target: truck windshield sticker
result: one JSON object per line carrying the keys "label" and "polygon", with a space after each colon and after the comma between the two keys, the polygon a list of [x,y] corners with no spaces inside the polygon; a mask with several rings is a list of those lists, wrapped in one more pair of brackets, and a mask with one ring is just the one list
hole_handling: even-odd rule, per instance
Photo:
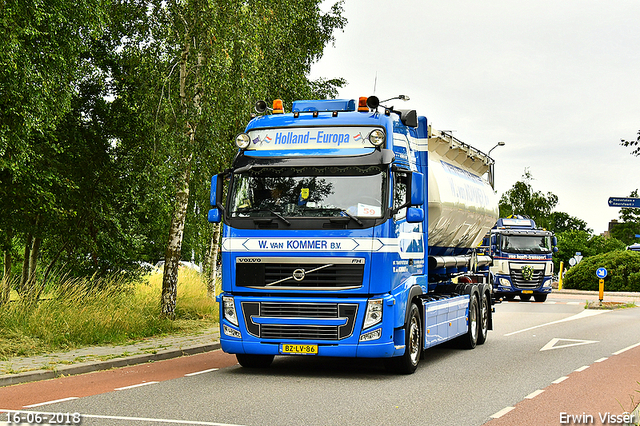
{"label": "truck windshield sticker", "polygon": [[262,129],[250,130],[248,133],[250,137],[251,143],[247,150],[269,150],[332,149],[339,148],[339,149],[371,147],[372,146],[366,138],[373,128],[367,127],[329,127],[327,128],[296,128]]}

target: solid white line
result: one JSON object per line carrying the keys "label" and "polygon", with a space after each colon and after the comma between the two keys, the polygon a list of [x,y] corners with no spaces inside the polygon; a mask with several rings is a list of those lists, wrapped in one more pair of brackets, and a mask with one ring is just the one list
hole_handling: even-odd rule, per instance
{"label": "solid white line", "polygon": [[67,398],[66,398],[50,401],[45,402],[36,404],[28,405],[27,405],[22,408],[33,408],[45,405],[53,404],[55,403],[68,401],[78,399],[78,397],[69,397]]}
{"label": "solid white line", "polygon": [[492,418],[496,419],[501,417],[509,412],[514,409],[516,408],[514,407],[507,407],[490,416],[490,418]]}
{"label": "solid white line", "polygon": [[640,346],[640,343],[636,343],[638,344],[633,345],[618,351],[613,353],[613,355],[617,355],[622,353],[626,351],[634,348]]}
{"label": "solid white line", "polygon": [[552,384],[558,384],[567,379],[569,378],[566,376],[562,376],[564,377],[561,377],[552,382]]}
{"label": "solid white line", "polygon": [[588,368],[589,368],[588,364],[587,366],[583,366],[573,371],[577,372],[581,372],[587,369]]}
{"label": "solid white line", "polygon": [[568,302],[565,304],[570,305],[579,305],[583,302]]}
{"label": "solid white line", "polygon": [[612,312],[612,310],[585,310],[580,313],[567,318],[547,323],[520,330],[503,335],[505,336],[509,336],[528,331],[538,328],[559,323],[575,320],[579,319],[593,316],[605,313]]}
{"label": "solid white line", "polygon": [[602,362],[608,359],[608,357],[603,357],[605,358],[601,358],[595,361],[595,362],[600,363],[598,362]]}
{"label": "solid white line", "polygon": [[[144,418],[132,417],[112,416],[96,415],[84,414],[80,414],[82,419],[86,418],[107,419],[130,421],[151,422],[169,424],[183,424],[192,425],[215,426],[241,426],[243,425],[210,422],[187,420],[158,419],[154,418]],[[7,413],[20,412],[16,410],[0,409],[0,413]],[[39,412],[40,414],[47,415],[54,415],[58,413]]]}
{"label": "solid white line", "polygon": [[558,302],[554,301],[545,301],[544,304],[555,304]]}
{"label": "solid white line", "polygon": [[525,399],[532,399],[544,392],[544,390],[536,390],[536,391],[526,396]]}
{"label": "solid white line", "polygon": [[151,382],[146,382],[134,385],[127,386],[125,387],[117,388],[113,389],[117,391],[130,389],[144,386],[154,384],[160,383],[157,381],[149,381]]}
{"label": "solid white line", "polygon": [[209,369],[201,371],[185,374],[185,377],[189,377],[193,376],[210,372],[216,371],[219,369],[217,368],[211,368],[213,369]]}

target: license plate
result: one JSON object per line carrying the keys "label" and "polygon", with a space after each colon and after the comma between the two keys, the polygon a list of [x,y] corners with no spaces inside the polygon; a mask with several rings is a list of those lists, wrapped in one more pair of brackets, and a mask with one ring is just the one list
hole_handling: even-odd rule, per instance
{"label": "license plate", "polygon": [[318,345],[306,345],[284,344],[280,344],[280,354],[294,354],[313,355],[318,354]]}
{"label": "license plate", "polygon": [[533,291],[531,290],[523,290],[522,293],[525,294],[533,294]]}

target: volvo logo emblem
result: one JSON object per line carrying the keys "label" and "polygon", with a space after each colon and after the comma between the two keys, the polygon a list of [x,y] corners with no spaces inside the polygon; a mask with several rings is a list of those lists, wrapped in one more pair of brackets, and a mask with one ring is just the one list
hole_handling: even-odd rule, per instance
{"label": "volvo logo emblem", "polygon": [[302,281],[305,277],[305,270],[300,268],[301,269],[298,269],[294,270],[292,277],[297,281]]}

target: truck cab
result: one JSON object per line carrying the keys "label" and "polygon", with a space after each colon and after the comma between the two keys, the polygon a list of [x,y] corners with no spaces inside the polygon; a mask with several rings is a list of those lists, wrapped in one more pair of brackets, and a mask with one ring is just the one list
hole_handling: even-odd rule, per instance
{"label": "truck cab", "polygon": [[552,289],[553,266],[552,255],[556,250],[557,240],[551,231],[538,228],[534,220],[520,216],[505,218],[500,218],[488,234],[483,243],[485,249],[493,260],[492,264],[489,268],[489,274],[496,297],[510,300],[517,296],[524,301],[528,301],[533,297],[536,302],[544,302]]}

